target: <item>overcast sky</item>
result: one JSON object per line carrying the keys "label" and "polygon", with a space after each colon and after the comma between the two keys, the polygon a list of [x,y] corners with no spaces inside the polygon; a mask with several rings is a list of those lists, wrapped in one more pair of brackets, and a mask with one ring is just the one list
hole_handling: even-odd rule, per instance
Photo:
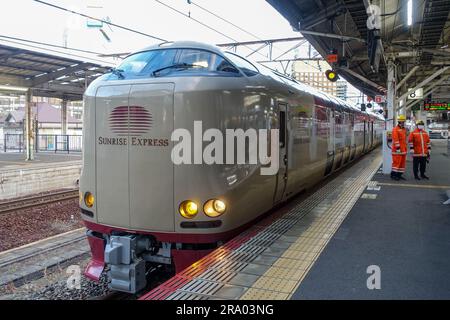
{"label": "overcast sky", "polygon": [[[112,22],[138,30],[168,40],[193,40],[211,43],[233,42],[230,38],[240,41],[258,40],[253,37],[200,9],[193,4],[189,5],[186,0],[161,0],[185,14],[190,12],[191,16],[216,29],[228,36],[228,38],[207,28],[153,0],[128,0],[124,1],[90,0],[44,0],[55,4],[101,18],[109,17]],[[67,33],[67,46],[81,48],[103,53],[124,52],[133,51],[157,42],[157,40],[113,27],[104,27],[103,29],[111,39],[110,43],[104,38],[98,29],[86,27],[86,19],[63,11],[58,10],[30,0],[5,0],[1,3],[6,10],[0,20],[0,34],[24,38],[61,45],[64,45],[64,33]],[[244,29],[263,39],[301,36],[293,31],[287,21],[264,0],[194,0],[195,3],[217,14]],[[87,5],[98,5],[104,9],[89,9]]]}

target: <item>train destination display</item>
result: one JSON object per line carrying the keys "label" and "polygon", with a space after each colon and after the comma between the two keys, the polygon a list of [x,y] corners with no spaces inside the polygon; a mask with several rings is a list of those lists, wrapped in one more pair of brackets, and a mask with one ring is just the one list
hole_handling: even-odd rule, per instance
{"label": "train destination display", "polygon": [[445,103],[431,102],[427,102],[429,103],[424,103],[424,110],[427,111],[450,111],[450,103]]}

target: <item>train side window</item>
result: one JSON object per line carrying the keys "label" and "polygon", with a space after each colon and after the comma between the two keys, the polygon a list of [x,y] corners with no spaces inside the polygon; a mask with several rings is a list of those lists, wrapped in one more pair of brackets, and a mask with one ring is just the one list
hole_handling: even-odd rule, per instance
{"label": "train side window", "polygon": [[229,59],[230,59],[232,63],[236,65],[246,76],[253,76],[259,73],[258,69],[252,64],[248,61],[243,58],[229,52],[225,52],[225,56]]}

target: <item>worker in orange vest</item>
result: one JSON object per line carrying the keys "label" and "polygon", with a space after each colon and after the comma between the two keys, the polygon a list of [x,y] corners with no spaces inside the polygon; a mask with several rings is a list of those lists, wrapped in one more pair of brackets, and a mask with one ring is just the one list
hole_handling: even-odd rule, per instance
{"label": "worker in orange vest", "polygon": [[416,180],[421,180],[418,175],[419,168],[420,166],[420,175],[422,179],[430,179],[425,175],[427,159],[429,158],[431,148],[430,139],[428,133],[424,129],[424,121],[418,121],[416,129],[410,133],[408,141],[409,142],[410,152],[413,157],[413,169],[414,175]]}
{"label": "worker in orange vest", "polygon": [[406,143],[407,135],[405,125],[406,117],[403,115],[399,115],[397,120],[398,122],[397,126],[393,129],[392,134],[392,165],[391,178],[395,180],[407,180],[401,175],[405,172],[407,149],[407,141]]}

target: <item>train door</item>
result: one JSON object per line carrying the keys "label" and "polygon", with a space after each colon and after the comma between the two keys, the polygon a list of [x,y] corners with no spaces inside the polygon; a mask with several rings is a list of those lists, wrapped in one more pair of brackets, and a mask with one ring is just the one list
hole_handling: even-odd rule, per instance
{"label": "train door", "polygon": [[366,133],[367,135],[367,130],[366,126],[367,122],[365,119],[363,122],[363,146],[362,153],[365,153],[366,151],[367,140]]}
{"label": "train door", "polygon": [[95,100],[95,131],[97,144],[96,147],[96,172],[97,188],[96,192],[97,214],[98,222],[104,224],[111,224],[121,227],[129,228],[129,204],[128,181],[128,140],[129,136],[127,128],[128,126],[128,98],[131,85],[111,85],[98,87]]}
{"label": "train door", "polygon": [[345,127],[344,136],[344,142],[345,140],[344,147],[344,158],[343,163],[345,164],[349,161],[351,152],[351,136],[350,138],[351,132],[350,113],[346,112],[344,114],[344,129]]}
{"label": "train door", "polygon": [[375,144],[374,128],[374,122],[372,121],[370,122],[371,126],[371,149],[374,148]]}
{"label": "train door", "polygon": [[356,129],[355,125],[356,119],[355,113],[350,113],[350,117],[351,129],[350,127],[351,135],[351,150],[350,161],[354,160],[356,153],[356,140],[355,133]]}
{"label": "train door", "polygon": [[277,176],[277,180],[276,189],[274,197],[274,204],[282,201],[284,197],[285,192],[288,178],[288,147],[288,133],[287,129],[288,115],[288,108],[286,104],[280,102],[279,107],[279,168]]}
{"label": "train door", "polygon": [[331,173],[333,166],[335,155],[335,130],[334,111],[328,107],[327,112],[327,116],[329,125],[328,140],[327,160],[326,165],[325,172],[325,176]]}
{"label": "train door", "polygon": [[129,165],[128,169],[129,175],[130,226],[134,228],[151,229],[158,231],[174,231],[174,196],[173,192],[174,170],[174,165],[171,159],[171,152],[172,148],[170,137],[173,131],[174,122],[173,109],[174,100],[173,95],[174,87],[173,83],[154,83],[148,84],[143,83],[132,85],[129,98],[129,128],[130,140],[128,161]]}

